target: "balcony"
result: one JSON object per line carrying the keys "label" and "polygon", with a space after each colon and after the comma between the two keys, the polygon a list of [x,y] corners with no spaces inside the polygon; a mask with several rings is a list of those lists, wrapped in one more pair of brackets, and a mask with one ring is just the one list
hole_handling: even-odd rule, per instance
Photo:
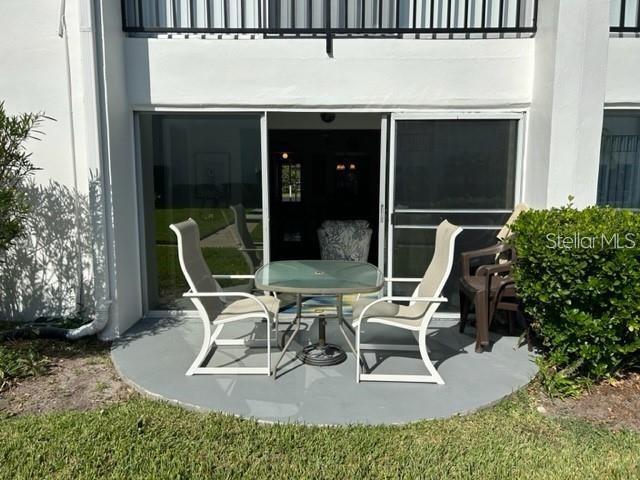
{"label": "balcony", "polygon": [[612,0],[610,6],[610,32],[619,35],[627,35],[638,36],[640,33],[640,0]]}
{"label": "balcony", "polygon": [[331,50],[331,38],[336,37],[355,37],[468,38],[509,38],[533,35],[536,31],[537,11],[537,0],[122,0],[123,30],[130,34],[158,35],[162,34],[209,35],[255,35],[265,37],[321,37],[327,39],[327,51]]}

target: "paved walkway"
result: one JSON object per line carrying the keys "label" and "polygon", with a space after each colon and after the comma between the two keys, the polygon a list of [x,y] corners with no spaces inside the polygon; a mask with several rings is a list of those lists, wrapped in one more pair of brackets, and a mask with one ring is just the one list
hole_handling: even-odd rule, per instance
{"label": "paved walkway", "polygon": [[[235,224],[231,224],[202,239],[201,240],[201,247],[239,247],[239,243],[236,237]],[[250,222],[246,224],[250,234],[258,224]]]}
{"label": "paved walkway", "polygon": [[[120,373],[140,391],[193,408],[220,411],[270,422],[301,422],[311,424],[391,424],[446,417],[471,412],[494,403],[528,383],[538,370],[526,348],[516,348],[516,338],[494,336],[493,352],[475,354],[472,328],[464,335],[459,333],[457,323],[447,320],[434,320],[427,344],[446,385],[394,383],[355,383],[355,358],[350,352],[344,364],[330,367],[314,367],[300,364],[292,353],[285,358],[282,374],[277,380],[267,376],[241,375],[188,377],[184,375],[201,344],[202,327],[199,319],[167,317],[162,319],[145,319],[137,324],[113,345],[112,358]],[[412,353],[366,355],[368,364],[377,364],[376,372],[424,373],[421,361]],[[259,349],[227,348],[213,354],[210,365],[221,365],[238,360],[245,366],[255,366],[265,363],[265,351]],[[389,343],[414,339],[400,337],[392,329],[376,326],[365,333],[370,337]],[[248,322],[240,329],[232,330],[225,337],[252,334],[264,338],[264,324]],[[317,322],[308,319],[300,342],[295,349],[317,337]],[[327,340],[345,346],[334,321],[328,321]],[[272,352],[274,361],[278,352]]]}

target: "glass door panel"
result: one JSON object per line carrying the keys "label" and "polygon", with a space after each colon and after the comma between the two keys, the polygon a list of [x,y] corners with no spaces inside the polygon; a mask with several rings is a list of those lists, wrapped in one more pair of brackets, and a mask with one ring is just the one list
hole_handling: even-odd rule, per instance
{"label": "glass door panel", "polygon": [[[222,275],[251,274],[262,258],[260,247],[263,235],[262,214],[261,115],[196,115],[139,113],[139,130],[144,219],[148,309],[193,308],[190,301],[184,301],[181,296],[188,288],[178,262],[176,237],[169,228],[170,224],[193,218],[199,225],[202,251],[212,273]],[[245,212],[244,223],[257,250],[248,254],[243,248],[244,241],[235,226],[235,217],[231,206],[242,205]],[[218,281],[224,286],[247,283],[246,279],[226,279]]]}
{"label": "glass door panel", "polygon": [[485,247],[497,242],[495,236],[509,216],[515,203],[518,136],[518,119],[472,119],[412,120],[394,119],[392,128],[391,175],[390,191],[388,273],[394,280],[391,286],[393,294],[410,295],[427,268],[433,253],[436,227],[444,218],[464,229],[457,240],[454,267],[444,292],[450,301],[442,311],[458,311],[457,285],[460,272],[458,262],[460,252]]}

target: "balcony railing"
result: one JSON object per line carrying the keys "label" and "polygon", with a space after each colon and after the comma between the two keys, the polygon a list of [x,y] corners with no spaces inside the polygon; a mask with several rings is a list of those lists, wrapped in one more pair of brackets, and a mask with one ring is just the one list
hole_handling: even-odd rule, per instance
{"label": "balcony railing", "polygon": [[271,35],[364,35],[434,34],[461,34],[465,35],[498,33],[531,34],[535,32],[536,24],[537,0],[122,0],[124,31],[129,32],[158,33],[213,33],[228,34],[249,33]]}
{"label": "balcony railing", "polygon": [[536,30],[538,0],[122,0],[123,26],[125,32],[149,34],[257,34],[265,36],[313,36],[327,38],[327,54],[332,54],[332,38],[338,36],[397,36],[414,35],[420,38],[478,38],[533,35]]}
{"label": "balcony railing", "polygon": [[625,34],[633,33],[640,34],[640,0],[612,0],[610,7],[610,19],[611,25],[610,30],[612,33]]}

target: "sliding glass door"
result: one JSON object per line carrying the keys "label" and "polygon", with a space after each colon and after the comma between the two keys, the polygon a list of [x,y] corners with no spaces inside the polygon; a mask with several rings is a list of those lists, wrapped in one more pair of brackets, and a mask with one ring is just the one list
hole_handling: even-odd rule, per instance
{"label": "sliding glass door", "polygon": [[444,219],[464,228],[456,243],[456,254],[453,271],[443,293],[450,301],[442,310],[458,311],[459,252],[485,247],[496,243],[496,235],[509,216],[519,195],[518,182],[518,131],[519,117],[514,115],[509,118],[452,118],[430,119],[411,116],[393,115],[391,123],[388,226],[387,276],[394,278],[389,290],[396,295],[411,295],[432,257],[437,226]]}
{"label": "sliding glass door", "polygon": [[[176,236],[169,228],[170,224],[193,218],[199,224],[201,249],[212,273],[226,275],[250,274],[264,257],[264,251],[245,255],[242,241],[235,226],[234,206],[244,206],[245,215],[238,220],[243,223],[255,245],[260,246],[267,226],[263,219],[263,170],[262,145],[266,143],[265,117],[258,114],[170,114],[140,113],[138,117],[144,232],[146,285],[149,310],[192,308],[191,303],[181,300],[181,295],[188,289],[178,263]],[[247,279],[220,279],[222,286],[242,285]]]}

